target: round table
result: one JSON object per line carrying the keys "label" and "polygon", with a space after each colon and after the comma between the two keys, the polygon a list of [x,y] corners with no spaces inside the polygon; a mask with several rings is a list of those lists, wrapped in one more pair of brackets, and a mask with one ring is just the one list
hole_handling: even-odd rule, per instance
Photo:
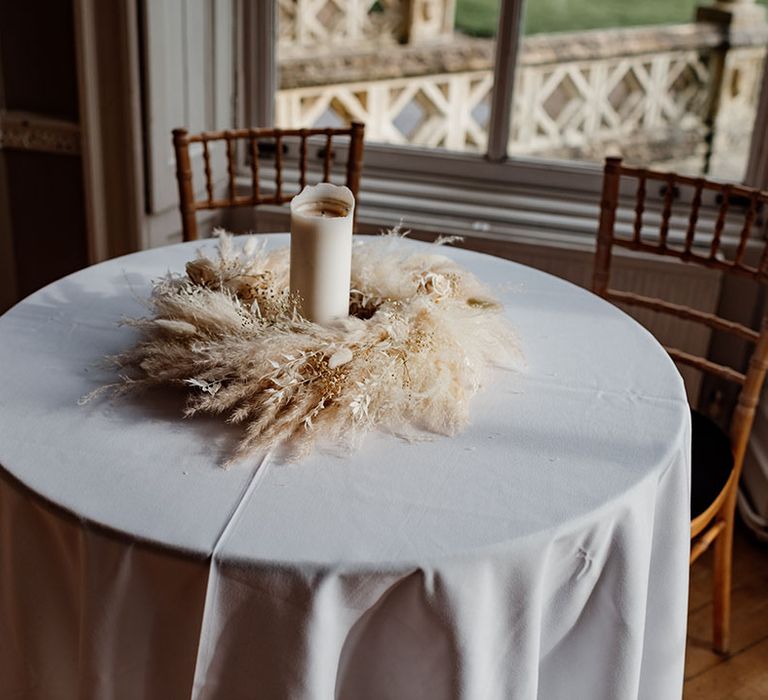
{"label": "round table", "polygon": [[[183,394],[171,390],[78,405],[78,398],[115,378],[98,360],[129,348],[137,334],[118,320],[143,315],[151,280],[182,268],[200,242],[145,251],[90,267],[38,291],[0,319],[0,698],[314,698],[375,699],[680,698],[688,595],[690,416],[681,379],[665,352],[646,331],[618,309],[569,283],[512,262],[459,249],[440,249],[486,282],[503,302],[527,363],[522,371],[494,370],[473,403],[469,428],[456,437],[410,442],[372,433],[351,456],[318,452],[298,463],[279,463],[262,456],[229,471],[218,468],[240,432],[215,418],[181,419]],[[268,246],[288,245],[287,235],[272,235]],[[420,251],[428,244],[406,241],[401,244]]]}

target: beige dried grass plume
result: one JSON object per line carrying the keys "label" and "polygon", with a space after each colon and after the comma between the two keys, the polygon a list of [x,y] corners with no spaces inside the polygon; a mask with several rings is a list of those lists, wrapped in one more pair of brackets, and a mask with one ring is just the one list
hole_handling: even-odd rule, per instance
{"label": "beige dried grass plume", "polygon": [[190,389],[185,416],[202,412],[226,416],[226,421],[245,425],[244,435],[227,465],[256,452],[281,445],[290,459],[308,454],[319,437],[352,447],[367,430],[377,426],[397,433],[423,431],[452,435],[467,425],[470,398],[478,391],[484,369],[490,364],[510,364],[516,356],[516,342],[499,304],[472,275],[441,254],[408,251],[396,231],[357,244],[353,251],[350,317],[327,329],[301,318],[288,291],[288,248],[268,253],[253,235],[236,244],[231,235],[220,231],[217,257],[209,257],[203,252],[187,264],[185,276],[170,276],[155,282],[150,302],[155,317],[128,321],[142,331],[143,339],[128,352],[111,359],[129,373],[117,387],[118,393],[160,385],[182,385]]}

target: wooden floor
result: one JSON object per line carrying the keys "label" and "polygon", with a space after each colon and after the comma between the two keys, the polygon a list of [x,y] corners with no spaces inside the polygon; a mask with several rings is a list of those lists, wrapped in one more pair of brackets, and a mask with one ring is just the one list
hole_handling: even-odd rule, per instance
{"label": "wooden floor", "polygon": [[731,653],[729,657],[718,656],[711,649],[712,628],[711,616],[712,550],[706,553],[692,566],[690,590],[684,700],[768,700],[768,544],[758,544],[740,525],[736,532],[734,546]]}

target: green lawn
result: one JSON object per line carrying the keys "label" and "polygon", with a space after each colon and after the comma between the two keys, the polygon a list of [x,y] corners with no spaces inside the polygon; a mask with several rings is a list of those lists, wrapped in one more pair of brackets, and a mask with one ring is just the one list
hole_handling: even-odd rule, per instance
{"label": "green lawn", "polygon": [[[591,29],[595,28],[687,22],[692,21],[695,16],[695,8],[701,4],[708,4],[703,0],[527,0],[524,30],[526,34]],[[498,17],[499,0],[457,0],[456,27],[465,33],[480,36],[494,36]],[[768,4],[768,0],[759,0],[761,4]]]}

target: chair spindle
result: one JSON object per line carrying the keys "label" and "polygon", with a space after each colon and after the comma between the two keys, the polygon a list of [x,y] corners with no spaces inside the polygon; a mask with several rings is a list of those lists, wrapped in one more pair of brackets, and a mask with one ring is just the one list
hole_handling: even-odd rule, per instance
{"label": "chair spindle", "polygon": [[326,132],[326,139],[323,170],[323,182],[330,182],[331,161],[333,153],[332,152],[332,141],[333,137],[330,128]]}
{"label": "chair spindle", "polygon": [[213,200],[213,181],[211,169],[210,155],[208,143],[208,139],[203,139],[203,148],[204,166],[208,204],[211,204]]}
{"label": "chair spindle", "polygon": [[684,252],[686,258],[690,256],[694,240],[702,198],[702,194],[704,183],[703,178],[698,178],[696,183],[685,239],[685,245]]}
{"label": "chair spindle", "polygon": [[307,129],[301,129],[300,138],[300,184],[299,191],[302,191],[306,185],[307,157]]}
{"label": "chair spindle", "polygon": [[731,185],[725,185],[722,192],[722,200],[715,226],[709,255],[710,259],[716,259],[719,248],[720,242],[726,219],[730,203]]}
{"label": "chair spindle", "polygon": [[275,166],[276,176],[276,203],[283,203],[282,188],[283,184],[282,161],[282,134],[279,133],[275,135]]}
{"label": "chair spindle", "polygon": [[593,272],[593,291],[600,296],[605,296],[608,288],[614,227],[618,203],[621,172],[621,159],[608,157],[606,161],[603,183],[596,255],[596,262]]}
{"label": "chair spindle", "polygon": [[[351,125],[349,152],[347,163],[346,177],[348,185],[353,191],[358,191],[359,187],[362,168],[363,140],[364,140],[364,125],[361,123],[353,122]],[[356,230],[356,224],[359,207],[356,205],[354,214],[353,229]]]}
{"label": "chair spindle", "polygon": [[768,280],[768,244],[764,248],[758,268],[758,277],[763,281]]}
{"label": "chair spindle", "polygon": [[259,157],[260,157],[258,141],[256,134],[251,132],[249,136],[250,160],[252,183],[252,201],[253,205],[257,205],[260,200],[259,165]]}
{"label": "chair spindle", "polygon": [[659,247],[664,250],[667,246],[667,242],[672,208],[672,204],[675,194],[675,174],[669,173],[666,179],[666,189],[663,206],[661,224],[659,234]]}
{"label": "chair spindle", "polygon": [[744,225],[741,232],[739,243],[735,257],[734,264],[737,266],[742,266],[743,257],[752,227],[756,217],[758,202],[758,196],[757,192],[752,192],[747,213],[745,219]]}
{"label": "chair spindle", "polygon": [[633,238],[634,243],[641,243],[642,221],[645,207],[646,187],[646,177],[644,172],[638,177],[638,185],[636,193],[635,217],[634,221]]}
{"label": "chair spindle", "polygon": [[231,132],[226,132],[225,138],[227,162],[228,182],[229,199],[231,204],[235,202],[235,168],[234,145],[234,141]]}

